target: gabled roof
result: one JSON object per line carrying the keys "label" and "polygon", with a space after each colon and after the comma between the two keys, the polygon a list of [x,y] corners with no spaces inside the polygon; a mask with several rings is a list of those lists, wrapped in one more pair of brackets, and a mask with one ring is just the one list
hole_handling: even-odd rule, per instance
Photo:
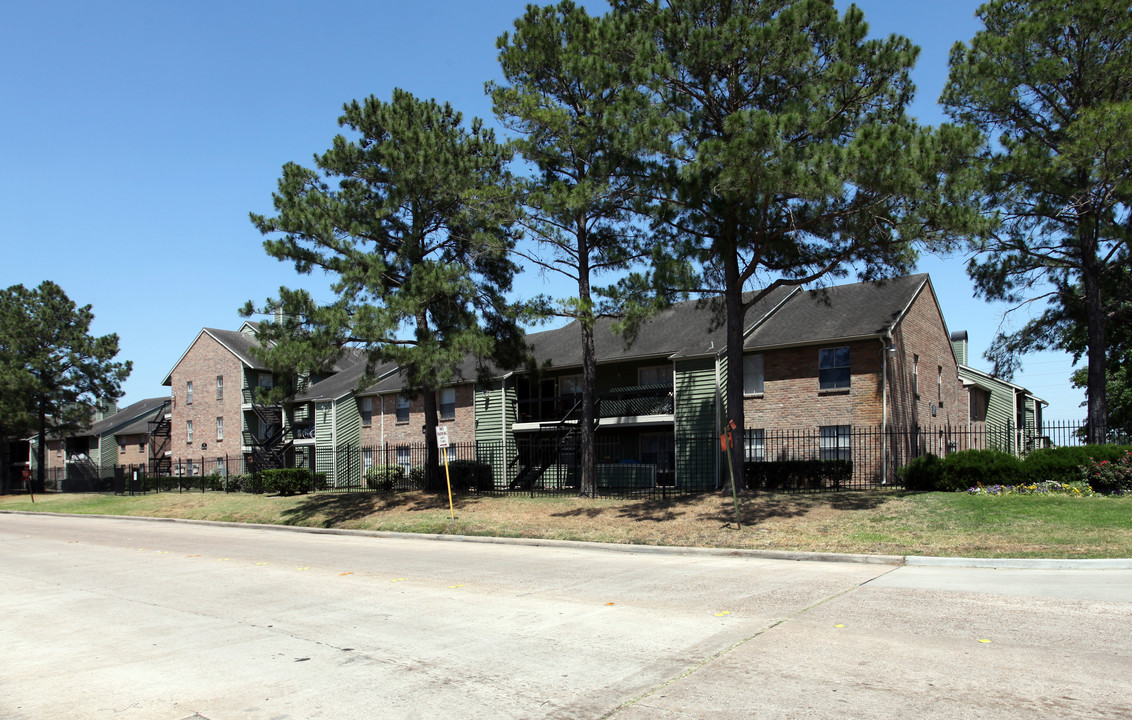
{"label": "gabled roof", "polygon": [[[257,348],[262,345],[253,334],[239,331],[233,331],[210,328],[203,328],[193,341],[183,353],[163,380],[161,385],[170,386],[172,373],[200,338],[207,334],[239,359],[247,368],[257,370],[269,370],[266,366],[253,355],[252,348]],[[257,324],[247,321],[244,326],[256,326]]]}
{"label": "gabled roof", "polygon": [[[338,372],[313,384],[295,396],[294,401],[302,402],[336,400],[357,390],[359,382],[365,373],[366,367],[366,355],[358,350],[348,350],[333,366]],[[395,372],[397,368],[395,363],[387,362],[374,368],[374,376],[380,380]]]}
{"label": "gabled roof", "polygon": [[968,365],[958,364],[960,382],[965,386],[972,385],[987,391],[992,392],[997,389],[1005,389],[1015,392],[1020,392],[1025,395],[1031,397],[1037,402],[1048,405],[1048,401],[1039,398],[1024,387],[986,372],[978,370]]}
{"label": "gabled roof", "polygon": [[[163,397],[149,398],[136,402],[120,410],[116,413],[95,423],[86,431],[76,435],[83,435],[98,436],[123,432],[122,428],[144,420],[146,424],[157,415],[158,411],[171,401],[167,395]],[[145,430],[129,431],[132,432],[145,432]]]}
{"label": "gabled roof", "polygon": [[927,274],[918,274],[877,282],[862,282],[797,293],[746,338],[744,349],[755,349],[816,344],[884,336],[894,329],[923,288],[930,285]]}
{"label": "gabled roof", "polygon": [[[710,301],[689,301],[672,305],[654,317],[643,326],[634,342],[627,346],[624,338],[613,331],[613,318],[601,318],[595,324],[594,333],[596,357],[598,364],[656,357],[661,358],[688,357],[722,352],[726,342],[726,327],[716,327],[716,308]],[[561,328],[528,335],[528,341],[532,346],[537,363],[549,362],[556,367],[580,366],[582,362],[581,331],[577,320]],[[759,301],[747,312],[745,320],[748,328],[761,321],[797,291],[791,288],[778,288]]]}

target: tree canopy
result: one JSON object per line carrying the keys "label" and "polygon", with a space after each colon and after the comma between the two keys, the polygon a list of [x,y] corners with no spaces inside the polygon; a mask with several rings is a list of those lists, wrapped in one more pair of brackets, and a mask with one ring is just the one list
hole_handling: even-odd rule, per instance
{"label": "tree canopy", "polygon": [[354,137],[336,136],[329,151],[314,157],[315,170],[292,163],[285,165],[274,196],[275,217],[251,214],[252,221],[268,238],[263,244],[269,255],[292,263],[301,274],[320,269],[332,277],[333,302],[317,302],[307,291],[281,288],[278,298],[268,300],[263,310],[279,310],[284,320],[263,322],[260,336],[275,342],[265,356],[276,365],[311,372],[335,358],[347,346],[365,350],[371,368],[378,362],[397,362],[409,388],[423,399],[430,488],[437,482],[436,389],[459,378],[459,370],[469,356],[484,361],[515,352],[523,343],[516,325],[517,310],[505,300],[515,268],[509,256],[514,240],[510,227],[514,205],[504,189],[507,152],[476,119],[465,129],[461,115],[446,104],[419,100],[403,90],[395,90],[389,103],[372,97],[346,104],[339,121]]}
{"label": "tree canopy", "polygon": [[[614,0],[613,11],[635,27],[645,49],[634,60],[647,70],[655,111],[672,125],[644,190],[652,200],[653,229],[675,249],[659,255],[649,284],[653,292],[681,291],[722,299],[720,320],[727,330],[727,416],[743,433],[742,350],[746,310],[778,287],[818,282],[856,272],[861,279],[877,279],[905,272],[915,264],[917,243],[952,243],[974,231],[979,220],[967,202],[961,159],[976,145],[976,133],[955,127],[923,128],[905,114],[914,91],[909,74],[919,50],[900,36],[869,40],[862,12],[853,5],[840,15],[830,0]],[[736,442],[730,461],[737,477],[741,476],[742,442]]]}
{"label": "tree canopy", "polygon": [[[978,8],[984,26],[967,45],[959,43],[952,49],[949,79],[941,100],[951,116],[988,133],[981,161],[983,204],[1000,222],[997,232],[975,248],[979,253],[967,267],[979,293],[990,299],[1018,303],[1050,301],[1045,313],[1019,330],[999,338],[992,350],[1009,368],[1017,364],[1017,353],[1061,345],[1073,336],[1082,337],[1087,364],[1088,441],[1097,442],[1105,431],[1107,329],[1114,315],[1129,300],[1128,285],[1110,277],[1127,267],[1132,249],[1132,143],[1127,132],[1132,122],[1132,12],[1125,0],[1081,0],[1071,3],[1048,0],[994,0]],[[1081,334],[1068,326],[1080,322]]]}
{"label": "tree canopy", "polygon": [[113,362],[119,351],[117,334],[94,337],[88,333],[94,316],[89,305],[77,307],[56,283],[45,281],[30,291],[20,284],[0,292],[0,437],[35,430],[37,437],[37,490],[42,491],[45,479],[45,453],[47,434],[65,434],[89,425],[94,407],[101,402],[121,397],[121,386],[133,368],[131,362]]}

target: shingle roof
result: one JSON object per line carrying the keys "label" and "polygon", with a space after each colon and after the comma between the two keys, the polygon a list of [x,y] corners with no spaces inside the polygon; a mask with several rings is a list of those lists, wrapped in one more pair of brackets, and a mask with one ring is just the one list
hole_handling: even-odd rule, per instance
{"label": "shingle roof", "polygon": [[[720,352],[726,341],[726,327],[715,327],[716,308],[712,303],[705,301],[688,301],[671,306],[654,317],[642,328],[632,345],[626,346],[624,338],[612,331],[613,318],[601,318],[595,324],[595,355],[599,363],[620,361],[653,356],[668,356],[685,357]],[[575,321],[561,328],[527,336],[538,362],[550,361],[552,365],[561,367],[580,366],[582,362],[579,323]],[[778,288],[761,300],[746,313],[745,322],[747,327],[754,325],[795,292],[792,288]]]}
{"label": "shingle roof", "polygon": [[110,432],[125,433],[121,428],[128,425],[132,425],[143,419],[146,423],[156,415],[158,410],[170,401],[168,396],[154,398],[149,398],[134,403],[120,410],[116,413],[95,423],[82,435],[99,436]]}
{"label": "shingle roof", "polygon": [[224,330],[211,328],[204,328],[204,330],[237,356],[242,362],[252,369],[259,370],[269,369],[251,352],[252,348],[257,348],[262,345],[254,335],[237,331]]}
{"label": "shingle roof", "polygon": [[[357,386],[366,370],[366,355],[359,350],[350,350],[333,366],[340,371],[313,384],[295,396],[294,401],[305,402],[321,400],[333,400],[357,390]],[[381,378],[395,370],[397,364],[386,362],[374,368],[374,376]]]}
{"label": "shingle roof", "polygon": [[749,335],[744,345],[746,349],[766,348],[804,344],[814,344],[838,340],[882,336],[895,326],[920,290],[929,282],[927,274],[917,274],[879,282],[857,283],[798,293]]}

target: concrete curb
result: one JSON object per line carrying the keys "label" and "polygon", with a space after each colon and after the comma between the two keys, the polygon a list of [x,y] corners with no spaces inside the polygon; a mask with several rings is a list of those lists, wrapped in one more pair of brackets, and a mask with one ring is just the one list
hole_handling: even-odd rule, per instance
{"label": "concrete curb", "polygon": [[901,566],[1012,569],[1132,569],[1132,559],[1031,559],[906,556],[790,551],[638,545],[548,539],[426,534],[229,522],[174,518],[0,510],[0,514],[37,515],[186,524],[315,534],[372,537],[394,539],[427,539],[436,541],[499,544],[630,553],[710,556],[817,562],[834,562]]}

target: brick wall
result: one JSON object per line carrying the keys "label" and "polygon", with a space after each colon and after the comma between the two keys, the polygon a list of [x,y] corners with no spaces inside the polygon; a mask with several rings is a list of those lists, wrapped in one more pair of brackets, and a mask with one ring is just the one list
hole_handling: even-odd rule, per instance
{"label": "brick wall", "polygon": [[[361,443],[366,446],[377,446],[383,443],[391,445],[418,444],[426,441],[420,429],[424,426],[423,400],[420,394],[410,399],[408,422],[398,423],[396,419],[397,393],[373,397],[373,409],[371,426],[362,426]],[[455,387],[455,418],[450,420],[441,419],[439,424],[447,426],[451,443],[473,442],[475,438],[474,411],[474,384],[468,383]],[[439,414],[440,409],[438,392],[437,408]]]}
{"label": "brick wall", "polygon": [[[824,425],[844,425],[877,426],[881,424],[882,405],[880,391],[881,359],[881,343],[875,340],[850,343],[837,343],[773,350],[763,353],[764,373],[764,391],[761,397],[749,397],[744,400],[746,427],[782,430],[812,430]],[[819,351],[823,348],[848,346],[850,351],[850,385],[849,389],[825,390],[819,389]]]}
{"label": "brick wall", "polygon": [[[148,435],[143,434],[116,435],[117,460],[114,465],[148,465],[150,448]],[[124,444],[124,452],[122,449]]]}
{"label": "brick wall", "polygon": [[[851,425],[857,427],[880,427],[884,420],[882,373],[885,365],[884,350],[879,339],[848,343],[837,343],[773,350],[763,353],[764,371],[764,391],[761,397],[745,398],[745,427],[790,430],[812,430],[824,425]],[[933,294],[925,287],[892,334],[896,352],[887,357],[888,389],[888,424],[897,426],[922,425],[965,425],[967,417],[967,396],[958,378],[958,372],[947,332]],[[819,349],[840,346],[849,346],[851,379],[849,390],[819,390]],[[912,393],[912,367],[918,364],[919,394]],[[931,415],[933,403],[937,414]]]}
{"label": "brick wall", "polygon": [[[944,324],[933,294],[925,287],[892,335],[897,354],[891,358],[890,393],[890,423],[901,426],[922,425],[940,425],[965,426],[969,418],[968,395],[958,378],[958,368]],[[918,393],[913,391],[913,370],[918,364]],[[936,408],[934,417],[931,410],[934,404]]]}
{"label": "brick wall", "polygon": [[[239,359],[207,333],[201,333],[171,374],[173,403],[170,446],[173,460],[192,459],[199,462],[201,457],[214,458],[220,456],[240,457],[241,452],[243,421],[241,388],[243,383],[244,365]],[[217,417],[224,417],[224,439],[217,440]],[[217,376],[223,376],[223,399],[217,399]],[[193,441],[187,441],[187,423],[191,419],[193,423]],[[193,382],[193,403],[187,402],[187,384]],[[201,443],[207,443],[207,450],[201,450]]]}

